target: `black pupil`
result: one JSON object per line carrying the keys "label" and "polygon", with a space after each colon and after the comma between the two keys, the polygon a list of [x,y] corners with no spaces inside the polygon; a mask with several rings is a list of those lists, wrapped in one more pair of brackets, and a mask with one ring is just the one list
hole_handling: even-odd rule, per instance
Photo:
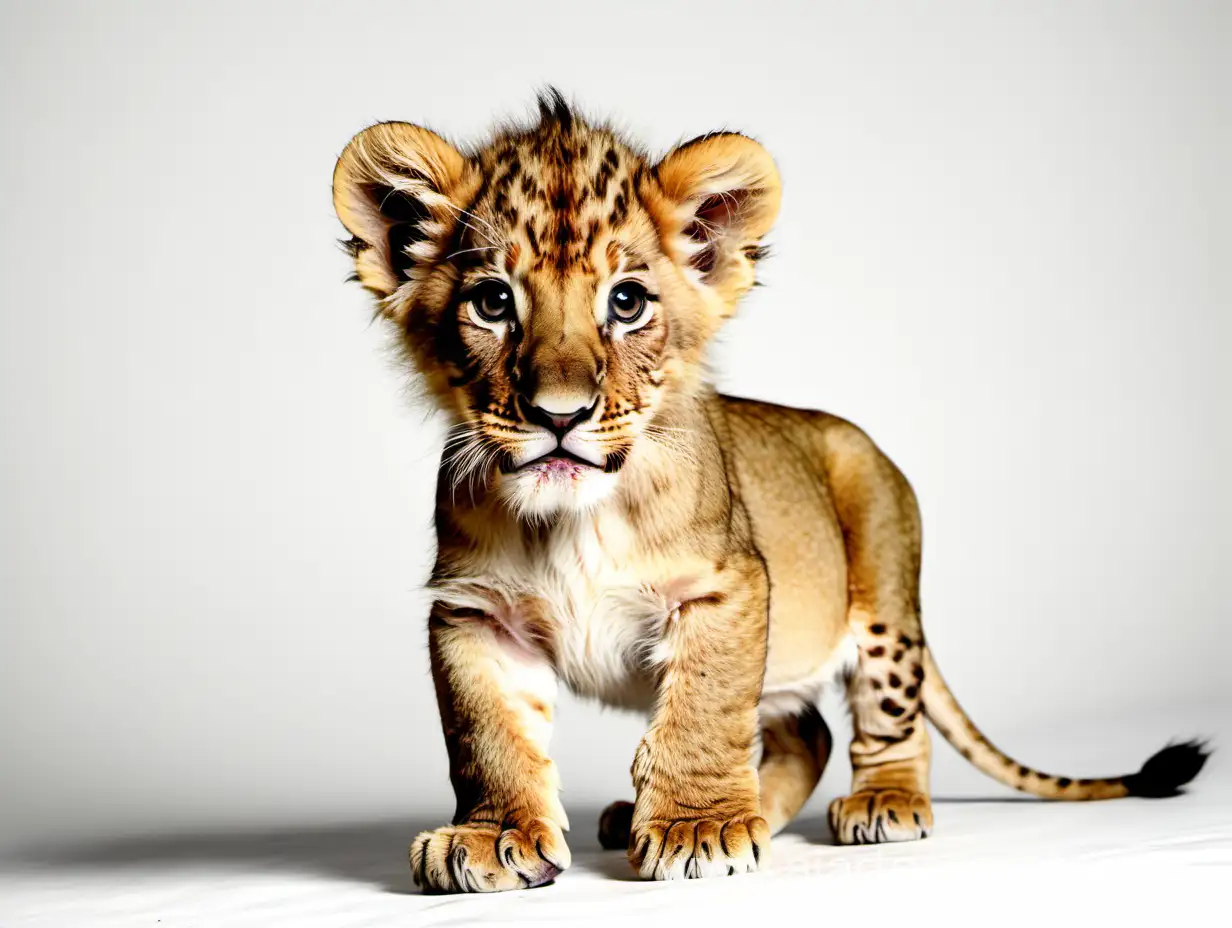
{"label": "black pupil", "polygon": [[481,314],[491,319],[502,318],[507,314],[512,302],[512,295],[508,288],[501,284],[493,284],[484,287],[481,292],[478,301]]}
{"label": "black pupil", "polygon": [[633,287],[620,287],[613,291],[611,298],[612,305],[617,314],[626,319],[636,314],[640,308],[640,297]]}

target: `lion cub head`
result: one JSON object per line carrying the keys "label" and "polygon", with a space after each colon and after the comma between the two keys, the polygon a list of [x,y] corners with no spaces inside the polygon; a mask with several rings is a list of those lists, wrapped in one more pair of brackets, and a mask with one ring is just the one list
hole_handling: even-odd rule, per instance
{"label": "lion cub head", "polygon": [[589,508],[609,494],[638,460],[673,440],[672,422],[694,403],[702,383],[705,344],[753,282],[753,267],[779,208],[780,182],[773,160],[757,142],[734,133],[711,134],[679,146],[657,163],[606,128],[589,125],[555,93],[540,99],[540,120],[532,127],[503,130],[482,147],[462,151],[428,129],[401,122],[380,123],[361,132],[347,145],[335,168],[333,191],[336,212],[350,234],[358,281],[378,298],[379,312],[395,326],[418,373],[453,425],[443,464],[451,485],[494,492],[526,517]]}

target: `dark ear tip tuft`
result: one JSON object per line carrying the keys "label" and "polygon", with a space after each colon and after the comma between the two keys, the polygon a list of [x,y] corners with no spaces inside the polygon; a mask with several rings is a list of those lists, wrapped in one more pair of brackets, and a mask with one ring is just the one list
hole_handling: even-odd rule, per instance
{"label": "dark ear tip tuft", "polygon": [[1169,744],[1146,761],[1140,771],[1125,778],[1125,784],[1130,796],[1148,798],[1165,798],[1180,794],[1182,786],[1192,781],[1201,771],[1211,752],[1204,741],[1191,740],[1186,742]]}

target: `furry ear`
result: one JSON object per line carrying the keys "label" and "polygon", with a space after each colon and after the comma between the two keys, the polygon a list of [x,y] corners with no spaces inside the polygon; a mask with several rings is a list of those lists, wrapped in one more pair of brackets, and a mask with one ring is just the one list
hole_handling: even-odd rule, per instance
{"label": "furry ear", "polygon": [[734,132],[704,136],[674,149],[654,169],[664,194],[674,206],[673,226],[665,236],[673,252],[695,270],[702,282],[718,290],[725,297],[732,301],[753,284],[753,263],[764,254],[759,241],[768,233],[777,216],[781,197],[781,181],[772,157],[758,142]]}
{"label": "furry ear", "polygon": [[410,278],[415,264],[434,258],[441,239],[455,224],[458,211],[452,200],[470,172],[468,160],[444,139],[429,130],[402,122],[385,122],[363,130],[350,141],[337,162],[333,177],[333,200],[337,216],[353,237],[349,245],[356,262],[356,277],[363,286],[381,298],[387,297]]}

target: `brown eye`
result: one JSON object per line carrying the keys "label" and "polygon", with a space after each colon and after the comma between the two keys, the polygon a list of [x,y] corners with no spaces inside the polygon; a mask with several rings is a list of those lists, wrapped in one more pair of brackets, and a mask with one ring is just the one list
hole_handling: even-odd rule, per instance
{"label": "brown eye", "polygon": [[486,280],[477,285],[471,292],[469,299],[479,316],[486,321],[495,322],[511,319],[514,313],[515,299],[510,287],[502,281],[494,280]]}
{"label": "brown eye", "polygon": [[648,295],[646,289],[640,284],[634,281],[624,281],[613,287],[609,295],[608,312],[609,319],[627,324],[638,321],[645,312],[648,305]]}

